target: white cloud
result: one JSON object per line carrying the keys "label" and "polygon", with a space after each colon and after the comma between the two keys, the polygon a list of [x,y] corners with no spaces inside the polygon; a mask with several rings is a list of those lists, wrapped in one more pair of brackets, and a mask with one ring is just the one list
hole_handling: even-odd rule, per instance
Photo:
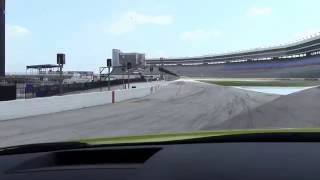
{"label": "white cloud", "polygon": [[208,31],[199,29],[199,30],[190,31],[184,32],[181,34],[181,38],[184,40],[196,41],[201,40],[216,38],[217,38],[221,36],[221,32],[217,31]]}
{"label": "white cloud", "polygon": [[255,17],[258,16],[263,16],[272,14],[273,11],[272,8],[268,7],[254,7],[250,8],[247,12],[247,16]]}
{"label": "white cloud", "polygon": [[6,37],[10,39],[21,38],[25,37],[31,34],[31,31],[27,28],[22,26],[16,25],[6,25]]}
{"label": "white cloud", "polygon": [[293,38],[298,40],[300,39],[307,38],[311,36],[318,35],[320,35],[320,29],[315,29],[316,28],[312,29],[308,29],[304,31],[296,33],[293,35]]}
{"label": "white cloud", "polygon": [[165,25],[169,25],[173,23],[173,17],[169,15],[160,15],[156,16],[141,14],[134,11],[130,11],[123,14],[118,21],[114,22],[109,28],[109,32],[117,34],[122,34],[134,31],[135,30],[137,26],[142,25],[148,24],[161,25],[161,26]]}

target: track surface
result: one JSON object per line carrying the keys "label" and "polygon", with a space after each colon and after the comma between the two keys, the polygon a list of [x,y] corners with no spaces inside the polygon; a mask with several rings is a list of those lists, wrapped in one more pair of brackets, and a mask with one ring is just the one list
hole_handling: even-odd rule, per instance
{"label": "track surface", "polygon": [[309,128],[320,127],[320,87],[316,87],[314,88],[295,93],[285,96],[279,98],[274,101],[265,104],[252,110],[253,111],[246,112],[235,117],[216,126],[211,126],[207,129],[233,129],[235,128],[240,129],[263,128]]}
{"label": "track surface", "polygon": [[279,97],[279,96],[265,94],[242,90],[229,87],[225,87],[196,82],[177,81],[170,84],[165,88],[153,95],[143,98],[120,103],[112,105],[106,105],[52,114],[5,121],[0,122],[0,147],[25,144],[47,142],[78,140],[84,138],[96,138],[117,136],[124,135],[136,135],[166,132],[172,132],[191,131],[207,129],[211,127],[215,127],[243,112],[246,112]]}

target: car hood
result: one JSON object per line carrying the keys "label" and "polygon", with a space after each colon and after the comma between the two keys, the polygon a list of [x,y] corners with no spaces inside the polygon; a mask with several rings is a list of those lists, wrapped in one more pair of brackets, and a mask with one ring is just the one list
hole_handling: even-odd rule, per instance
{"label": "car hood", "polygon": [[204,131],[183,132],[175,133],[171,133],[149,134],[145,135],[125,136],[114,137],[102,138],[84,139],[78,140],[78,142],[85,143],[91,145],[97,145],[124,144],[131,143],[129,144],[140,143],[148,143],[165,142],[169,142],[173,141],[182,140],[194,139],[210,137],[215,137],[231,135],[259,134],[274,133],[293,133],[297,132],[298,133],[307,132],[320,133],[320,128],[287,128],[285,129],[259,129],[237,130],[226,130]]}

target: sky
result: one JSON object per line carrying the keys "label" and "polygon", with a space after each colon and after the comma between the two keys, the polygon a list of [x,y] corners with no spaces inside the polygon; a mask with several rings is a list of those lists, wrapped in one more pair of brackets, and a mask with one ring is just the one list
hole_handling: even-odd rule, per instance
{"label": "sky", "polygon": [[56,53],[66,53],[66,63],[65,70],[73,70],[98,71],[99,66],[105,66],[107,58],[112,58],[112,49],[116,48],[126,52],[144,52],[148,58],[198,56],[281,44],[307,37],[320,31],[319,10],[320,0],[218,0],[85,0],[7,0],[6,13],[6,67],[8,73],[18,73],[25,72],[26,65],[45,64],[56,64]]}

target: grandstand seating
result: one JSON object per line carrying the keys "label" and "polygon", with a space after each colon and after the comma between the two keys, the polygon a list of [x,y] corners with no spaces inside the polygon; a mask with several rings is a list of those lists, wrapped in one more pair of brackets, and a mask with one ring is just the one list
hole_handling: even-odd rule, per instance
{"label": "grandstand seating", "polygon": [[225,64],[224,67],[225,70],[234,70],[253,69],[260,69],[279,68],[283,68],[299,66],[313,65],[320,64],[320,59],[320,58],[319,56],[304,58],[287,59],[272,61],[273,60],[256,62],[239,63]]}
{"label": "grandstand seating", "polygon": [[206,65],[184,66],[164,66],[169,70],[181,76],[200,77],[219,77],[242,78],[320,78],[320,56],[311,56],[313,57],[308,57],[292,59],[286,59],[270,61],[260,61],[240,63],[234,63],[215,65]]}

